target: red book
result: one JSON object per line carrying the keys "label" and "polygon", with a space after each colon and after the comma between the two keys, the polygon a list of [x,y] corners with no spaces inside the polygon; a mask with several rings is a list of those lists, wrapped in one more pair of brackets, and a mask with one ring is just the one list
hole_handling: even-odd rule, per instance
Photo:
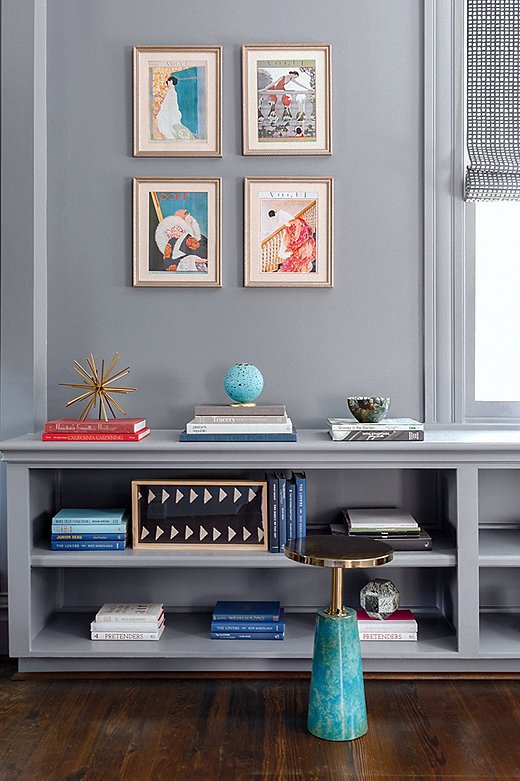
{"label": "red book", "polygon": [[134,433],[126,432],[67,432],[44,432],[42,435],[42,441],[66,442],[67,441],[83,441],[87,442],[102,441],[139,441],[148,436],[151,432],[150,428],[147,428]]}
{"label": "red book", "polygon": [[76,419],[64,418],[48,421],[44,425],[44,433],[65,433],[69,432],[76,433],[111,433],[115,432],[122,433],[134,433],[146,428],[146,418],[139,418],[115,419],[107,421],[103,420],[89,419],[82,421]]}

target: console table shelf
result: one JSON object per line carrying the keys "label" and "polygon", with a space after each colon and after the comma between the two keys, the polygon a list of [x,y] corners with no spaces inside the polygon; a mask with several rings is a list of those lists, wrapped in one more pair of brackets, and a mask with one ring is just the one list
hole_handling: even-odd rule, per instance
{"label": "console table shelf", "polygon": [[[50,518],[61,507],[130,506],[130,482],[135,479],[237,478],[260,480],[268,469],[307,471],[308,531],[319,530],[338,520],[342,507],[399,507],[411,513],[433,536],[433,551],[399,551],[383,570],[352,570],[345,576],[345,602],[356,607],[360,588],[372,577],[390,577],[400,590],[402,606],[411,606],[419,621],[418,642],[363,642],[364,670],[385,672],[444,671],[520,671],[520,618],[517,581],[520,562],[520,432],[429,427],[424,442],[333,443],[324,430],[299,431],[297,443],[179,443],[177,431],[155,431],[143,442],[42,443],[39,434],[29,434],[0,443],[7,474],[10,653],[18,658],[20,671],[310,671],[315,609],[328,601],[328,577],[316,568],[299,565],[280,554],[254,552],[133,550],[97,552],[49,551]],[[217,599],[280,599],[288,615],[285,641],[210,641],[208,611]],[[158,642],[110,642],[89,640],[89,621],[102,602],[162,601],[170,612],[164,634]]]}

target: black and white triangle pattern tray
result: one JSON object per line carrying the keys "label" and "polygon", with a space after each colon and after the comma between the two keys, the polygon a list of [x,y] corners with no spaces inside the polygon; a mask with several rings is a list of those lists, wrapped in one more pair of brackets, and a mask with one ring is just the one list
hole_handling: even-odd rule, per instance
{"label": "black and white triangle pattern tray", "polygon": [[224,548],[267,549],[267,488],[265,482],[233,481],[186,481],[133,481],[133,548],[168,547]]}

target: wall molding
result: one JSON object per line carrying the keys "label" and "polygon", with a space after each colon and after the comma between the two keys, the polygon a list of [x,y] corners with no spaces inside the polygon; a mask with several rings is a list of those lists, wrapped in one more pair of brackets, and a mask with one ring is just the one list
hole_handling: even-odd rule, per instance
{"label": "wall molding", "polygon": [[464,0],[443,0],[435,3],[425,0],[424,7],[424,299],[425,325],[425,420],[432,423],[455,423],[464,421],[465,376],[464,323],[465,286],[464,269],[465,241],[465,204],[463,200],[464,143],[464,106],[463,83],[464,61]]}

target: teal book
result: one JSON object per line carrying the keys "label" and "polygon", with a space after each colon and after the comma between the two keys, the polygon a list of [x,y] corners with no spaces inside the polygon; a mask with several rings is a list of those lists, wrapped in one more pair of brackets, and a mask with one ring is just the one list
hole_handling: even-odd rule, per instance
{"label": "teal book", "polygon": [[106,509],[78,508],[62,508],[52,519],[54,524],[65,524],[69,525],[76,524],[122,524],[126,512],[126,508]]}

